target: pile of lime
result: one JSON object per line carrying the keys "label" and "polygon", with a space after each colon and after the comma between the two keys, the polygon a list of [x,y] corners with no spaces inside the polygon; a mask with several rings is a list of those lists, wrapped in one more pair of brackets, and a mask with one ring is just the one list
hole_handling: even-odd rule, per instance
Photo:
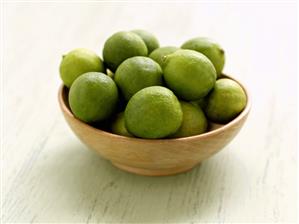
{"label": "pile of lime", "polygon": [[69,90],[68,97],[70,108],[75,117],[82,121],[118,135],[151,139],[168,138],[177,138],[198,135],[208,131],[210,122],[224,124],[236,118],[242,111],[246,104],[246,94],[238,83],[221,75],[225,62],[225,52],[219,44],[208,38],[199,37],[188,40],[181,47],[169,46],[161,47],[157,38],[146,30],[119,31],[106,40],[103,49],[103,59],[90,50],[80,48],[74,50],[63,56],[60,66],[60,76],[64,84]]}

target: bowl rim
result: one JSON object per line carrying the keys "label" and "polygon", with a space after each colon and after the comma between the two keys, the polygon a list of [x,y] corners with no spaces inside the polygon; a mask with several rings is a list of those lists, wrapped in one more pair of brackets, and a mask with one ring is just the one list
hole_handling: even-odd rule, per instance
{"label": "bowl rim", "polygon": [[[251,98],[245,86],[236,79],[226,74],[222,74],[221,78],[228,78],[233,80],[237,82],[241,86],[244,91],[246,95],[247,102],[245,107],[241,113],[235,118],[233,120],[214,130],[203,133],[202,134],[185,137],[175,138],[153,139],[144,139],[136,137],[131,137],[123,136],[111,133],[94,127],[76,118],[66,105],[63,98],[63,93],[67,87],[63,84],[60,85],[58,95],[58,99],[60,107],[64,114],[75,120],[82,125],[102,135],[106,135],[107,137],[111,137],[124,140],[144,142],[158,143],[160,144],[164,142],[177,142],[193,140],[199,140],[204,138],[213,136],[225,131],[236,124],[246,116],[249,112],[251,108]],[[220,123],[215,123],[218,124]]]}

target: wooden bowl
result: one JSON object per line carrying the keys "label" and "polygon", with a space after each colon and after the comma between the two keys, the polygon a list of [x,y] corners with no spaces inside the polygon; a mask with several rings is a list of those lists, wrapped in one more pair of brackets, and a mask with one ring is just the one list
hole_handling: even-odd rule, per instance
{"label": "wooden bowl", "polygon": [[[212,124],[210,131],[199,135],[173,139],[159,139],[155,140],[126,137],[110,133],[93,127],[85,123],[74,117],[69,107],[68,100],[68,89],[62,85],[59,90],[59,103],[64,116],[67,122],[73,131],[81,141],[89,147],[97,152],[103,157],[111,161],[112,164],[121,169],[132,173],[151,176],[158,176],[171,175],[187,171],[191,169],[207,158],[218,152],[233,139],[240,130],[246,120],[250,110],[251,105],[248,93],[242,84],[236,81],[242,86],[247,96],[247,104],[244,110],[232,121],[224,125]],[[225,76],[232,79],[237,81],[230,77]]]}

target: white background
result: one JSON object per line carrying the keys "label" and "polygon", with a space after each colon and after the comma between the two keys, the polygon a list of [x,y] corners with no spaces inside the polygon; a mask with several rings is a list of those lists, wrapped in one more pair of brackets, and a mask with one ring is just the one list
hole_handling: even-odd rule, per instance
{"label": "white background", "polygon": [[[2,165],[2,191],[1,206],[3,213],[1,219],[5,222],[193,222],[291,222],[297,221],[296,186],[297,110],[296,106],[297,78],[296,73],[297,49],[296,8],[295,1],[267,2],[250,1],[237,3],[173,3],[169,2],[159,3],[116,2],[110,3],[3,3],[3,37],[3,89],[4,99],[1,103],[4,109]],[[246,125],[234,141],[218,154],[190,172],[175,176],[159,178],[138,176],[120,171],[82,145],[67,126],[58,107],[57,92],[60,82],[58,69],[62,54],[80,46],[91,49],[100,55],[105,40],[117,30],[148,29],[158,37],[162,46],[169,45],[180,46],[185,40],[197,36],[206,36],[216,39],[226,51],[227,61],[224,71],[242,81],[249,89],[252,99],[252,110]]]}

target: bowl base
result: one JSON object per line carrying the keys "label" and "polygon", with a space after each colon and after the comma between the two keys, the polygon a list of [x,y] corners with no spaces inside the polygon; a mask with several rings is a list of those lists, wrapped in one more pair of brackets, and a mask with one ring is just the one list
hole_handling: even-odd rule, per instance
{"label": "bowl base", "polygon": [[129,166],[114,162],[111,162],[114,166],[124,171],[136,174],[146,176],[166,176],[173,175],[189,171],[190,170],[199,164],[192,165],[180,167],[176,167],[163,169],[149,169],[134,167]]}

